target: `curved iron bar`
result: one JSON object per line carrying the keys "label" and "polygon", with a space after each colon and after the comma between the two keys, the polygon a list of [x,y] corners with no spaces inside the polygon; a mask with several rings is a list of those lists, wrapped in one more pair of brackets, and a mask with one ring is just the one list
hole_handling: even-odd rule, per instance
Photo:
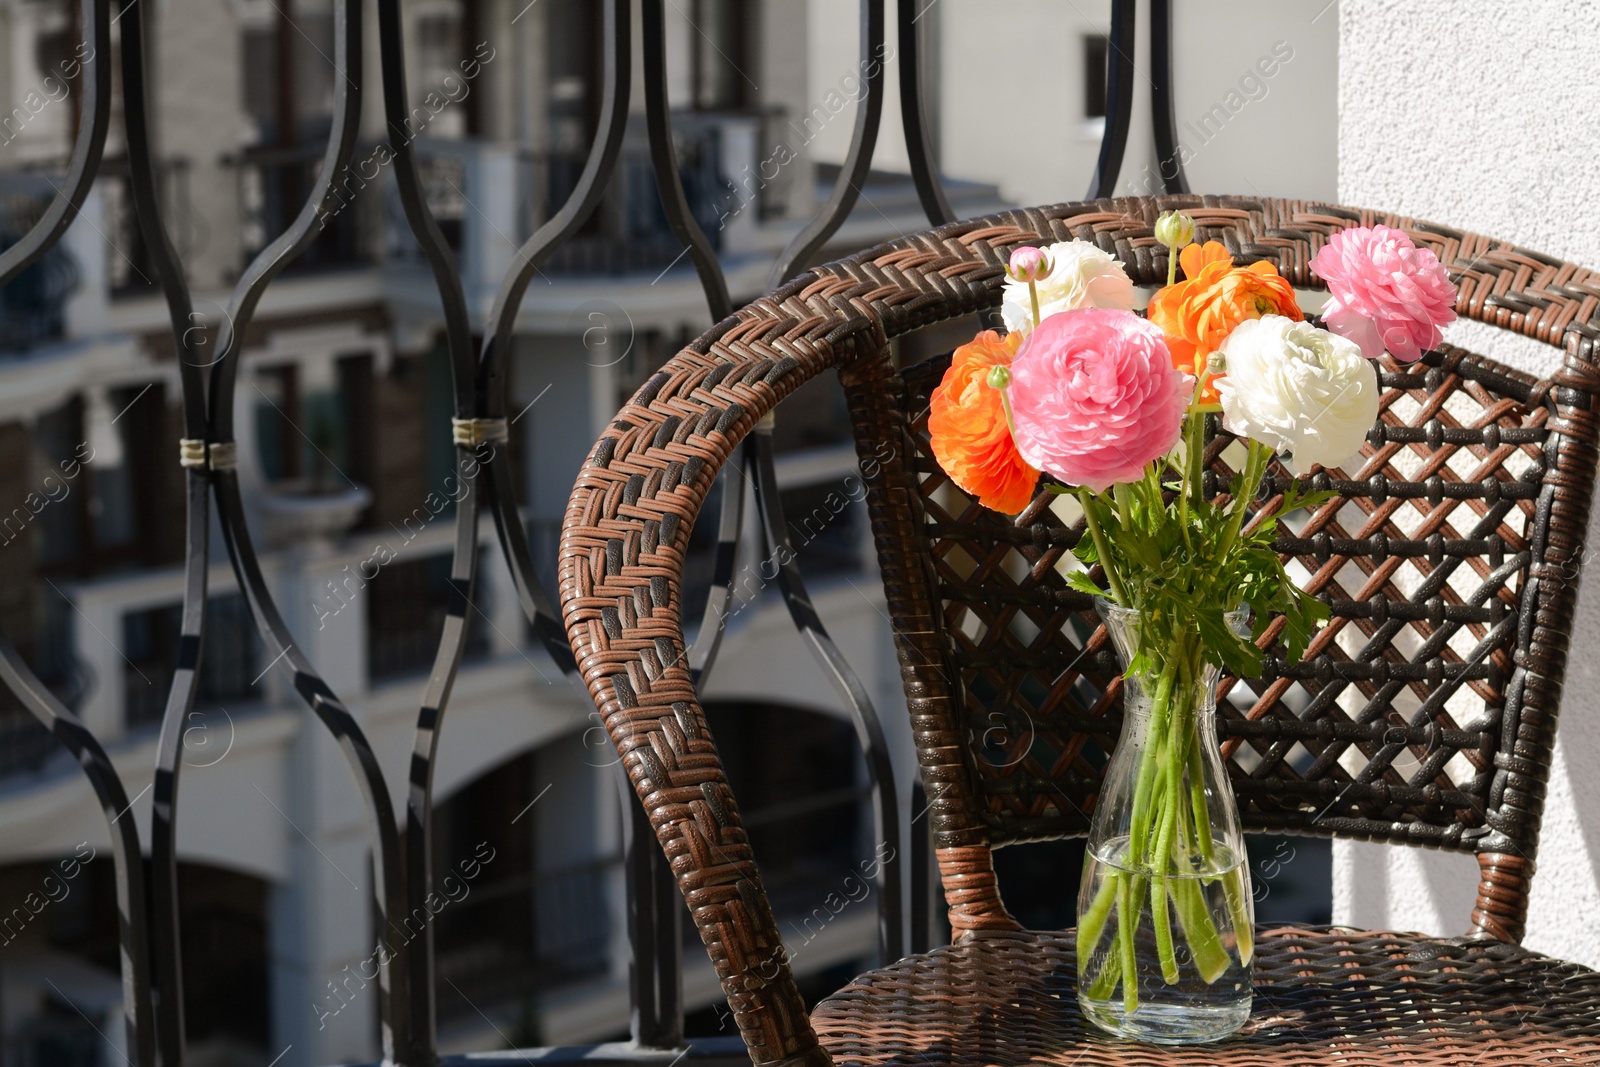
{"label": "curved iron bar", "polygon": [[768,288],[773,289],[812,264],[813,259],[843,223],[861,194],[860,187],[869,172],[882,113],[884,89],[885,33],[884,0],[860,0],[860,69],[863,91],[857,106],[851,144],[828,202],[812,221],[795,237],[780,256],[769,278]]}
{"label": "curved iron bar", "polygon": [[[236,470],[213,471],[214,487],[222,533],[238,582],[272,662],[282,661],[291,673],[294,689],[335,739],[352,770],[365,805],[375,847],[378,884],[374,892],[379,930],[393,929],[396,917],[403,917],[404,885],[396,820],[383,771],[359,723],[298,649],[267,587],[246,524]],[[406,962],[407,945],[403,937],[377,951],[382,1046],[386,1060],[402,1067],[426,1067],[401,1058],[397,1050],[410,1048]]]}
{"label": "curved iron bar", "polygon": [[1097,164],[1089,187],[1088,200],[1113,197],[1125,152],[1131,116],[1135,71],[1133,56],[1136,46],[1136,0],[1113,0],[1111,23],[1107,52],[1106,93],[1107,111]]}
{"label": "curved iron bar", "polygon": [[[131,808],[123,783],[98,740],[38,678],[7,638],[0,634],[0,681],[71,754],[92,786],[107,821],[112,850],[118,912],[118,930],[126,1038],[134,1067],[156,1067],[156,1029],[151,992],[147,905],[142,853],[135,819],[124,819]],[[0,289],[56,245],[77,215],[99,169],[108,128],[111,97],[110,0],[82,0],[81,17],[89,54],[82,56],[84,105],[64,181],[42,215],[22,238],[0,254]]]}
{"label": "curved iron bar", "polygon": [[[643,61],[647,125],[653,170],[667,222],[697,269],[713,323],[730,316],[732,308],[724,272],[713,248],[691,211],[681,181],[672,134],[667,86],[665,26],[663,0],[645,0],[642,12]],[[712,669],[725,632],[729,607],[732,603],[739,542],[743,522],[744,480],[751,453],[744,448],[719,475],[721,496],[717,541],[707,599],[700,627],[688,655],[692,676],[698,686]]]}
{"label": "curved iron bar", "polygon": [[78,133],[63,182],[43,214],[23,237],[0,254],[0,287],[10,283],[21,271],[36,261],[55,245],[75,218],[99,170],[109,121],[111,83],[110,60],[109,0],[81,0],[81,17],[91,55],[83,57],[82,67],[86,88]]}
{"label": "curved iron bar", "polygon": [[664,0],[644,0],[642,7],[642,32],[646,122],[653,170],[666,219],[672,232],[683,245],[699,275],[713,322],[718,322],[730,315],[733,310],[721,264],[705,233],[693,215],[684,192],[673,142],[667,90]]}
{"label": "curved iron bar", "polygon": [[765,545],[776,568],[779,588],[796,627],[849,706],[868,773],[874,803],[876,839],[887,852],[877,874],[880,892],[879,921],[879,950],[883,966],[904,956],[903,910],[901,874],[903,863],[895,775],[881,721],[865,688],[825,628],[805,588],[779,500],[770,422],[763,420],[750,436],[756,440],[756,495]]}
{"label": "curved iron bar", "polygon": [[627,929],[632,952],[629,975],[631,1037],[639,1049],[672,1050],[684,1046],[684,1015],[682,991],[682,896],[646,811],[637,800],[626,774],[617,774],[616,780],[624,795],[623,862],[627,880]]}
{"label": "curved iron bar", "polygon": [[[485,418],[506,418],[508,371],[514,326],[531,279],[558,244],[576,232],[597,208],[615,169],[626,131],[631,84],[631,0],[609,0],[604,9],[605,63],[603,91],[595,138],[576,185],[564,204],[517,250],[520,263],[502,282],[491,309],[479,361],[480,392]],[[485,493],[524,615],[550,655],[567,676],[576,677],[576,666],[560,614],[536,573],[524,528],[518,512],[510,462],[491,455],[482,465],[487,476]]]}
{"label": "curved iron bar", "polygon": [[931,225],[937,226],[954,220],[954,214],[943,189],[929,125],[929,117],[925,104],[920,21],[938,0],[928,0],[929,5],[920,12],[916,10],[918,0],[898,0],[897,29],[899,76],[899,95],[904,136],[913,179],[921,205]]}
{"label": "curved iron bar", "polygon": [[[187,1051],[176,838],[178,787],[185,726],[194,709],[205,630],[209,573],[210,483],[206,467],[186,468],[185,578],[178,657],[163,716],[153,781],[151,835],[151,967],[156,985],[157,1038],[162,1065],[181,1067]],[[191,294],[164,222],[156,168],[151,147],[146,48],[153,5],[123,0],[122,16],[138,8],[122,25],[123,114],[133,205],[150,262],[165,297],[177,350],[186,439],[203,442],[208,439],[205,385],[200,349],[204,347],[204,332],[197,327]]]}
{"label": "curved iron bar", "polygon": [[[379,929],[388,931],[405,901],[398,829],[384,774],[359,724],[296,645],[263,576],[244,513],[236,469],[213,468],[212,481],[223,536],[235,574],[272,664],[283,663],[297,692],[339,744],[362,794],[375,845]],[[333,128],[314,187],[293,223],[250,262],[235,288],[217,339],[218,360],[212,368],[210,402],[211,439],[215,445],[235,444],[233,410],[239,357],[249,324],[267,286],[290,261],[312,243],[329,216],[336,178],[348,168],[359,130],[362,70],[361,0],[335,0],[335,53],[342,64],[335,85]],[[382,1047],[388,1061],[413,1067],[399,1052],[411,1049],[406,942],[402,939],[378,952]]]}
{"label": "curved iron bar", "polygon": [[267,287],[285,267],[314,241],[338,208],[328,210],[330,201],[336,200],[335,183],[341,172],[347,172],[359,131],[362,91],[361,21],[359,0],[335,0],[335,54],[344,65],[336,68],[332,130],[315,183],[292,224],[249,262],[234,288],[216,343],[217,358],[211,368],[210,421],[216,443],[233,443],[234,428],[234,398],[240,353],[248,327]]}
{"label": "curved iron bar", "polygon": [[[404,53],[404,27],[399,3],[379,4],[378,22],[384,110],[392,152],[396,185],[406,220],[433,274],[444,316],[455,415],[456,475],[461,495],[450,492],[457,505],[447,612],[430,676],[425,685],[415,729],[408,778],[405,851],[405,910],[409,912],[432,898],[433,813],[432,792],[440,727],[467,642],[467,611],[478,610],[473,604],[479,549],[478,529],[481,464],[478,448],[500,438],[493,431],[482,441],[473,430],[479,405],[477,365],[468,310],[458,264],[431,211],[412,144],[417,132],[410,128]],[[400,1048],[401,1062],[427,1067],[438,1061],[433,925],[428,922],[406,955],[410,1001],[409,1047]]]}
{"label": "curved iron bar", "polygon": [[[1171,0],[1150,0],[1151,31],[1150,35],[1152,98],[1152,116],[1157,152],[1157,165],[1164,192],[1168,194],[1185,194],[1190,191],[1184,170],[1177,136],[1174,101],[1175,74],[1173,69]],[[1155,190],[1145,189],[1141,193],[1154,196]]]}
{"label": "curved iron bar", "polygon": [[732,609],[739,547],[743,529],[745,486],[749,478],[748,471],[755,461],[752,448],[741,445],[718,475],[721,497],[716,544],[706,604],[699,629],[687,654],[692,681],[699,687],[713,669]]}
{"label": "curved iron bar", "polygon": [[122,985],[127,1039],[134,1067],[155,1067],[157,1061],[150,981],[145,886],[142,874],[142,856],[135,818],[127,817],[131,808],[123,783],[98,740],[36,677],[8,640],[0,640],[0,679],[73,756],[89,780],[109,826],[116,880]]}

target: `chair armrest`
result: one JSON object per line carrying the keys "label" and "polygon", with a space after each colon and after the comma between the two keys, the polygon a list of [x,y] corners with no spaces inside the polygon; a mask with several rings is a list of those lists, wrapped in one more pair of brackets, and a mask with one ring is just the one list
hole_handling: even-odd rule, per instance
{"label": "chair armrest", "polygon": [[712,483],[737,444],[789,393],[854,350],[871,328],[866,317],[842,325],[836,312],[807,309],[838,281],[809,275],[741,310],[673,358],[643,386],[608,427],[581,470],[562,526],[560,578],[564,618],[578,665],[636,793],[643,804],[723,985],[738,1025],[756,1064],[830,1063],[810,1026],[731,791],[691,681],[681,614],[682,573],[688,537]]}

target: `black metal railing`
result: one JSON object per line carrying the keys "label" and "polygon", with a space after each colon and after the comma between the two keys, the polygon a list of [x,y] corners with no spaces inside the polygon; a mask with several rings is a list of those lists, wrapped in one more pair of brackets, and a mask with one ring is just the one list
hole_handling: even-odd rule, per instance
{"label": "black metal railing", "polygon": [[[458,478],[457,534],[439,611],[430,616],[432,667],[421,696],[403,814],[393,807],[389,782],[359,724],[300,650],[267,588],[245,514],[235,462],[234,396],[240,351],[265,290],[281,272],[330,265],[364,257],[359,213],[342,211],[341,176],[348,173],[359,143],[367,5],[355,0],[333,3],[334,100],[327,146],[319,154],[249,154],[240,161],[242,180],[254,184],[260,246],[238,280],[215,341],[194,328],[194,301],[168,227],[151,145],[146,40],[157,4],[120,0],[118,17],[128,200],[140,231],[145,267],[167,302],[182,389],[187,518],[184,593],[161,718],[147,866],[124,786],[99,742],[5,640],[0,640],[0,681],[73,755],[93,786],[111,828],[126,1001],[127,1059],[135,1067],[184,1063],[183,970],[178,918],[177,809],[182,731],[201,687],[198,652],[208,637],[209,534],[215,519],[262,646],[259,659],[281,673],[342,748],[365,804],[374,860],[378,930],[429,896],[432,872],[434,758],[453,676],[475,641],[468,618],[479,568],[479,516],[490,512],[530,630],[569,675],[576,672],[563,627],[530,553],[507,459],[477,451],[505,434],[509,350],[520,307],[534,274],[582,234],[620,169],[627,182],[643,181],[643,157],[626,151],[635,57],[642,61],[649,172],[665,225],[699,274],[711,320],[728,316],[732,306],[707,208],[717,180],[674,134],[666,87],[664,0],[604,0],[602,92],[594,141],[576,174],[555,182],[539,228],[521,246],[477,341],[448,224],[435,212],[422,152],[409,137],[401,5],[387,0],[375,7],[382,100],[399,209],[438,288],[452,380]],[[542,1050],[540,1063],[744,1062],[743,1046],[735,1038],[685,1042],[683,1035],[681,900],[651,828],[629,790],[625,847],[635,1047],[625,1053],[593,1049]],[[896,785],[881,725],[864,688],[810,607],[798,566],[791,562],[776,577],[799,632],[846,700],[866,764],[875,838],[894,856],[878,873],[879,954],[887,959],[927,947],[934,924],[927,841],[920,832],[904,850]],[[112,0],[79,0],[87,56],[79,90],[81,119],[67,171],[25,235],[0,253],[0,290],[10,293],[29,269],[48,260],[101,170],[111,105]],[[691,665],[700,682],[714,666],[738,555],[747,477],[755,486],[757,544],[741,546],[764,557],[791,541],[773,463],[773,434],[766,428],[750,436],[723,478],[738,491],[722,492],[717,563]],[[777,284],[808,267],[853,210],[871,165],[885,97],[886,0],[860,0],[861,90],[849,149],[824,206],[779,256],[770,277]],[[439,968],[432,929],[380,956],[378,985],[384,1060],[405,1067],[430,1067],[438,1062],[434,989]],[[932,151],[918,34],[925,0],[897,0],[901,107],[914,185],[931,224],[952,220]],[[1103,142],[1090,195],[1111,193],[1126,144],[1133,85],[1134,0],[1113,0]],[[1169,4],[1152,0],[1156,132],[1166,188],[1183,189],[1172,125]],[[526,1052],[474,1057],[476,1065],[525,1062]],[[642,36],[634,40],[634,4],[640,6]]]}

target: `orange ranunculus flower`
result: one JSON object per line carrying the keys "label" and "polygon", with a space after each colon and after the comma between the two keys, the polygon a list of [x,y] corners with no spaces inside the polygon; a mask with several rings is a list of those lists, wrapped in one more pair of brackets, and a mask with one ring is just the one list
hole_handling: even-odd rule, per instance
{"label": "orange ranunculus flower", "polygon": [[1023,339],[1016,331],[1003,338],[994,331],[983,331],[969,343],[956,349],[944,378],[930,397],[929,428],[933,453],[942,467],[960,489],[978,498],[982,506],[1011,515],[1022,511],[1032,500],[1040,473],[1022,460],[1014,443],[1005,416],[1001,392],[986,384],[990,370],[997,365],[1009,365]]}
{"label": "orange ranunculus flower", "polygon": [[[1271,263],[1259,262],[1236,269],[1222,243],[1212,241],[1202,246],[1191,244],[1182,249],[1179,261],[1186,279],[1158,291],[1148,305],[1148,319],[1164,331],[1176,367],[1198,377],[1211,353],[1220,348],[1230,332],[1241,322],[1274,313],[1300,322],[1304,318],[1290,283],[1279,275]],[[1214,380],[1209,381],[1199,403],[1214,406],[1219,402]]]}

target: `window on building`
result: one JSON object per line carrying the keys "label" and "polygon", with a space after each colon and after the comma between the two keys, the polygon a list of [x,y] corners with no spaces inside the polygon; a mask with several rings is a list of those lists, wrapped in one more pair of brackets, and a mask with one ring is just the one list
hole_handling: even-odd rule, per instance
{"label": "window on building", "polygon": [[[34,482],[47,490],[46,497],[59,497],[40,510],[35,521],[40,534],[36,539],[40,564],[48,570],[70,566],[83,555],[85,547],[83,499],[86,480],[83,467],[87,446],[82,435],[81,404],[75,400],[40,415],[37,420],[33,454]],[[46,478],[57,479],[63,488],[52,493],[54,482],[46,482]]]}
{"label": "window on building", "polygon": [[1103,119],[1107,112],[1107,76],[1109,40],[1105,34],[1089,34],[1082,37],[1082,46],[1084,81],[1084,118],[1089,119]]}
{"label": "window on building", "polygon": [[372,356],[368,353],[356,353],[317,363],[288,363],[256,369],[253,386],[258,454],[266,480],[286,489],[310,493],[343,491],[353,484],[368,484],[371,474]]}
{"label": "window on building", "polygon": [[255,405],[259,457],[266,479],[273,483],[287,482],[301,477],[301,443],[298,438],[296,427],[299,423],[298,367],[292,363],[279,366],[262,368],[255,375]]}
{"label": "window on building", "polygon": [[[462,12],[458,9],[444,8],[430,10],[417,17],[414,35],[417,50],[416,69],[410,80],[411,103],[419,133],[434,138],[458,139],[469,132],[466,102],[471,96],[461,96],[466,86],[459,64],[464,57]],[[431,96],[432,106],[426,104]]]}
{"label": "window on building", "polygon": [[[208,734],[214,725],[224,734],[226,726],[208,721],[208,710],[231,707],[260,700],[259,678],[262,644],[244,598],[238,593],[209,598],[207,608],[206,637],[196,698],[196,718],[189,727],[201,726]],[[175,669],[181,637],[182,606],[175,603],[128,613],[123,616],[122,649],[127,663],[124,673],[125,722],[130,729],[161,722]],[[205,762],[205,755],[196,755],[196,762]]]}
{"label": "window on building", "polygon": [[[269,903],[274,887],[258,877],[183,859],[179,862],[178,924],[182,934],[182,969],[190,978],[184,985],[186,1034],[192,1063],[269,1063],[268,1041],[271,1029]],[[71,890],[39,915],[44,944],[52,955],[67,956],[114,976],[121,956],[117,880],[109,850],[102,847],[71,882]],[[77,997],[44,1009],[44,1015],[26,1019],[32,1005],[17,998],[8,1003],[8,1039],[13,1018],[23,1022],[22,1040],[6,1044],[6,1066],[99,1067],[128,1061],[105,1053],[106,1039],[73,1005]],[[33,870],[12,866],[4,890],[23,885],[36,886],[52,866],[41,861]],[[70,1058],[80,1036],[85,1057]]]}
{"label": "window on building", "polygon": [[86,400],[85,435],[95,457],[88,465],[91,493],[88,501],[94,543],[99,550],[127,550],[135,546],[140,534],[136,492],[138,458],[134,454],[127,427],[119,425],[130,417],[137,390],[120,389],[91,392]]}
{"label": "window on building", "polygon": [[[551,148],[555,158],[572,171],[571,178],[575,179],[589,145],[598,117],[603,60],[603,5],[584,0],[547,0],[546,25],[546,64],[550,80],[548,92]],[[558,167],[551,181],[559,186],[562,175]]]}
{"label": "window on building", "polygon": [[[432,665],[452,597],[451,555],[447,553],[383,564],[364,586],[367,602],[368,648],[368,672],[371,680],[377,682],[427,671]],[[474,587],[474,597],[466,612],[467,629],[464,659],[480,658],[489,651],[489,588],[482,580]]]}
{"label": "window on building", "polygon": [[241,6],[244,17],[241,36],[240,97],[242,111],[256,122],[259,144],[290,148],[304,143],[317,145],[314,153],[319,156],[330,125],[338,74],[331,60],[335,51],[335,30],[332,6],[320,3],[247,0]]}
{"label": "window on building", "polygon": [[38,558],[44,572],[80,577],[128,566],[164,564],[181,558],[181,507],[172,489],[182,483],[170,477],[170,439],[164,387],[157,382],[86,391],[38,418],[34,457],[37,508],[32,508]]}
{"label": "window on building", "polygon": [[[245,260],[253,256],[288,228],[316,183],[325,144],[331,134],[335,97],[343,79],[336,62],[336,31],[332,5],[325,0],[235,0],[241,19],[240,108],[256,134],[237,160],[242,217],[239,233]],[[284,269],[295,274],[363,265],[372,257],[361,225],[376,197],[361,195],[362,184],[354,164],[343,178],[335,208],[325,216],[314,243]]]}
{"label": "window on building", "polygon": [[751,46],[753,5],[741,0],[694,0],[690,17],[694,23],[690,41],[693,76],[694,104],[698,109],[721,110],[737,109],[755,105],[756,83],[751,79],[755,52]]}

